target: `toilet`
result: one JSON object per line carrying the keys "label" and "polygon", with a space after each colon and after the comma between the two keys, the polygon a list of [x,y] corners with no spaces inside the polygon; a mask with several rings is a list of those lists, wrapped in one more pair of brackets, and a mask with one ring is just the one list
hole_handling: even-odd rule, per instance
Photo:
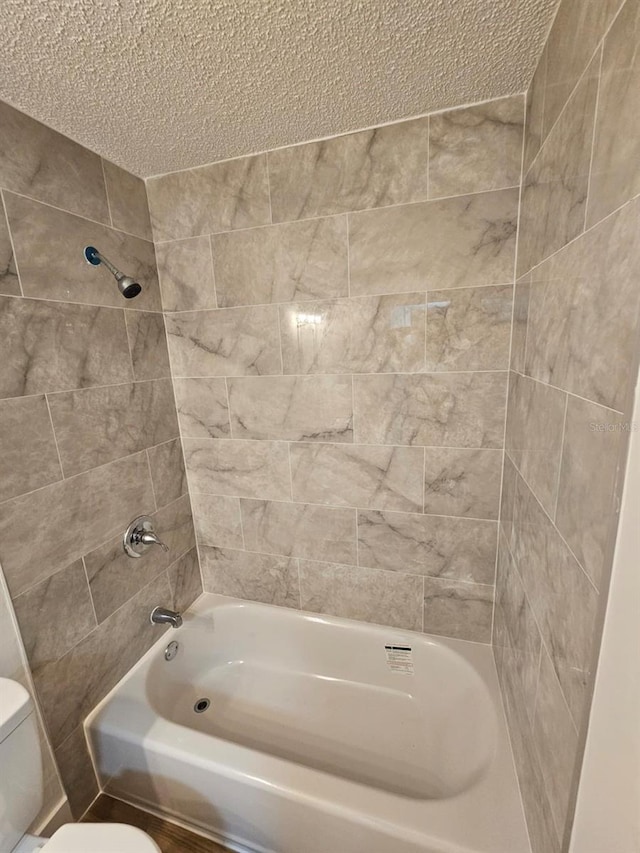
{"label": "toilet", "polygon": [[0,678],[0,815],[0,853],[35,853],[40,850],[46,853],[160,853],[160,848],[141,830],[127,825],[102,823],[96,824],[67,824],[58,829],[50,839],[29,835],[25,832],[39,812],[43,801],[43,784],[39,738],[33,702],[27,690],[15,681]]}

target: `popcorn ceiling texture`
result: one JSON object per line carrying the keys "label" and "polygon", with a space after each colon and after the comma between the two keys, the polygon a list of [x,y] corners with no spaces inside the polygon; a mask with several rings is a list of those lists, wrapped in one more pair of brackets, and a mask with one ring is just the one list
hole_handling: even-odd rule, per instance
{"label": "popcorn ceiling texture", "polygon": [[349,131],[457,105],[524,91],[529,83],[556,5],[556,0],[211,0],[3,0],[0,9],[0,31],[3,35],[1,98],[142,177]]}

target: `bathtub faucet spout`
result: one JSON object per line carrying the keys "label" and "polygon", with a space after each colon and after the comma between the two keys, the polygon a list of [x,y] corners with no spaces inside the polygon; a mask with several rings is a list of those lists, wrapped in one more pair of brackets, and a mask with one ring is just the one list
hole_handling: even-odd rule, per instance
{"label": "bathtub faucet spout", "polygon": [[151,623],[160,625],[165,624],[169,624],[174,628],[178,628],[182,625],[183,621],[181,614],[158,605],[151,613],[150,618]]}

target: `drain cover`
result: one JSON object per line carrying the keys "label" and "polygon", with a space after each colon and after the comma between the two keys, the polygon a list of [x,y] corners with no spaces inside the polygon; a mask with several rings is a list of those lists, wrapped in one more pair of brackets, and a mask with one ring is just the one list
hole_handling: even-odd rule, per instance
{"label": "drain cover", "polygon": [[203,713],[209,708],[210,704],[210,700],[207,698],[201,698],[196,701],[194,705],[194,711],[197,713]]}

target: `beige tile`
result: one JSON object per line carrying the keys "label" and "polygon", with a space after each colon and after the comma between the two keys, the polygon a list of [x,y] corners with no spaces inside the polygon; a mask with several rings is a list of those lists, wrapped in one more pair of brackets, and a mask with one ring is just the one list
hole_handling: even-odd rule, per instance
{"label": "beige tile", "polygon": [[0,293],[8,295],[20,295],[21,291],[8,227],[2,205],[0,205]]}
{"label": "beige tile", "polygon": [[248,550],[308,559],[321,559],[333,562],[356,563],[356,511],[352,509],[283,502],[241,500],[242,523],[245,546]]}
{"label": "beige tile", "polygon": [[103,159],[103,165],[112,226],[150,241],[153,241],[145,184],[143,180],[112,163]]}
{"label": "beige tile", "polygon": [[160,310],[161,306],[153,243],[5,191],[4,195],[23,291],[26,296],[123,308],[126,303],[118,289],[114,277],[103,267],[92,267],[84,258],[84,246],[95,246],[117,267],[142,285],[142,292],[129,307],[144,310]]}
{"label": "beige tile", "polygon": [[427,295],[427,318],[426,371],[505,370],[508,366],[511,331],[513,286],[466,288],[444,291],[429,291]]}
{"label": "beige tile", "polygon": [[523,96],[517,95],[469,107],[456,109],[429,116],[429,198],[466,194],[519,185],[521,164],[524,109]]}
{"label": "beige tile", "polygon": [[351,294],[355,296],[480,285],[505,283],[512,280],[517,220],[518,190],[510,189],[350,215],[350,260]]}
{"label": "beige tile", "polygon": [[217,298],[220,307],[285,302],[344,296],[348,296],[347,217],[340,216],[226,233],[212,237],[212,244]]}
{"label": "beige tile", "polygon": [[484,643],[491,643],[491,634],[494,590],[493,586],[461,582],[445,579],[425,578],[424,603],[424,632]]}
{"label": "beige tile", "polygon": [[355,439],[359,442],[376,444],[444,446],[449,447],[501,447],[503,442],[506,393],[506,373],[500,372],[416,375],[371,375],[354,377]]}
{"label": "beige tile", "polygon": [[73,816],[78,821],[98,794],[99,789],[88,750],[83,726],[79,724],[54,753],[60,771]]}
{"label": "beige tile", "polygon": [[412,448],[295,443],[290,446],[291,464],[294,500],[309,503],[318,503],[368,508],[420,512],[422,508],[422,470],[423,452],[421,448]]}
{"label": "beige tile", "polygon": [[427,199],[428,118],[423,118],[325,140],[269,152],[269,173],[274,221],[279,222]]}
{"label": "beige tile", "polygon": [[640,157],[640,55],[637,47],[640,40],[640,6],[636,0],[628,0],[605,39],[597,110],[587,216],[587,226],[591,226],[640,192],[640,171],[637,167]]}
{"label": "beige tile", "polygon": [[420,515],[415,514],[358,510],[358,552],[360,565],[406,573],[493,584],[495,575],[497,526],[495,522]]}
{"label": "beige tile", "polygon": [[500,488],[502,465],[502,451],[498,449],[463,449],[438,447],[425,449],[425,483],[424,512],[436,515],[458,516],[485,519],[497,519],[500,499]]}
{"label": "beige tile", "polygon": [[192,548],[169,568],[167,572],[171,588],[173,600],[173,608],[182,614],[196,600],[203,591],[202,580],[198,558],[197,550]]}
{"label": "beige tile", "polygon": [[211,249],[208,235],[193,238],[157,244],[156,253],[163,307],[165,311],[176,311],[217,308]]}
{"label": "beige tile", "polygon": [[531,274],[529,273],[516,282],[514,294],[513,319],[510,365],[510,369],[521,373],[525,373],[529,302],[531,285]]}
{"label": "beige tile", "polygon": [[191,491],[195,493],[213,494],[269,500],[290,500],[291,493],[288,452],[286,443],[279,442],[214,439],[184,439],[185,460]]}
{"label": "beige tile", "polygon": [[40,123],[3,102],[0,106],[0,148],[2,155],[0,166],[0,186],[101,222],[110,222],[100,157],[77,143]]}
{"label": "beige tile", "polygon": [[523,161],[523,170],[525,174],[539,150],[543,140],[544,101],[545,93],[547,66],[547,46],[545,45],[526,96],[525,119],[525,131]]}
{"label": "beige tile", "polygon": [[62,474],[45,396],[0,400],[0,501],[28,492],[62,479]]}
{"label": "beige tile", "polygon": [[147,181],[147,190],[152,224],[156,242],[266,224],[270,221],[266,154],[253,157],[246,157],[155,177]]}
{"label": "beige tile", "polygon": [[353,442],[353,406],[351,377],[333,376],[275,377],[256,377],[234,378],[228,380],[230,418],[233,438],[298,441]]}
{"label": "beige tile", "polygon": [[135,380],[147,380],[163,378],[170,376],[170,368],[163,314],[129,310],[125,310],[125,316]]}
{"label": "beige tile", "polygon": [[191,499],[197,538],[200,546],[236,549],[244,549],[240,503],[239,498],[204,494],[194,494]]}
{"label": "beige tile", "polygon": [[180,497],[187,492],[187,482],[182,447],[180,439],[174,439],[147,450],[154,493],[157,507],[160,508]]}
{"label": "beige tile", "polygon": [[0,397],[12,397],[130,381],[133,377],[123,312],[105,308],[0,297]]}
{"label": "beige tile", "polygon": [[274,605],[299,608],[298,561],[293,559],[218,548],[204,547],[201,551],[203,578],[206,591]]}
{"label": "beige tile", "polygon": [[422,626],[421,602],[423,581],[419,577],[344,565],[300,560],[300,577],[301,609],[309,611],[412,630],[420,631]]}
{"label": "beige tile", "polygon": [[54,394],[48,397],[59,451],[65,476],[70,476],[177,437],[178,426],[170,379],[166,379]]}
{"label": "beige tile", "polygon": [[280,327],[284,372],[297,374],[312,373],[413,372],[423,369],[425,345],[425,293],[409,293],[398,295],[365,297],[290,304],[280,307]]}
{"label": "beige tile", "polygon": [[282,368],[278,330],[278,310],[276,306],[256,306],[210,311],[180,313],[166,316],[166,320],[173,375],[178,377],[257,375],[282,373]]}
{"label": "beige tile", "polygon": [[116,532],[124,531],[130,520],[148,507],[154,507],[146,455],[142,453],[109,464],[6,502],[0,506],[0,558],[11,593],[14,597],[79,558],[92,543],[100,543]]}
{"label": "beige tile", "polygon": [[509,456],[505,452],[504,459],[502,481],[500,515],[500,524],[501,530],[509,547],[512,548],[513,544],[513,521],[517,471]]}
{"label": "beige tile", "polygon": [[220,378],[174,379],[174,387],[181,433],[186,438],[219,438],[230,437],[230,426],[226,379]]}

